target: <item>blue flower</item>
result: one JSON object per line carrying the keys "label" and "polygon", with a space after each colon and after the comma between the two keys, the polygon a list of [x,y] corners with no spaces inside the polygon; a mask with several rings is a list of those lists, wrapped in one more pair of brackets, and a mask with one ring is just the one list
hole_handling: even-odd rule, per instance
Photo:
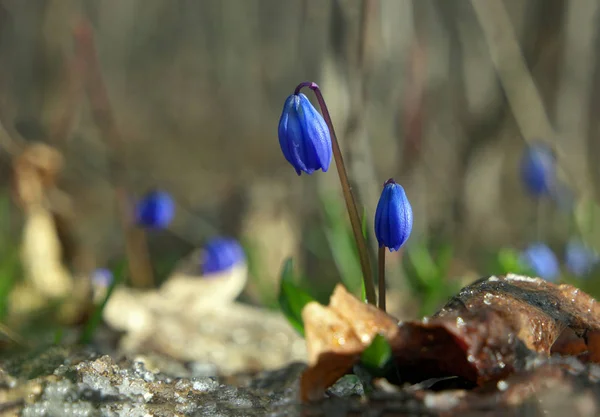
{"label": "blue flower", "polygon": [[108,288],[112,283],[114,279],[112,272],[108,269],[104,268],[98,268],[92,272],[92,283],[96,286],[103,288]]}
{"label": "blue flower", "polygon": [[375,217],[375,233],[380,247],[384,246],[389,248],[392,251],[397,251],[404,244],[411,234],[413,223],[413,215],[412,208],[408,199],[402,186],[396,183],[393,179],[389,179],[385,184],[377,206]]}
{"label": "blue flower", "polygon": [[581,241],[576,239],[572,239],[567,244],[565,248],[565,262],[568,270],[574,275],[578,277],[584,276],[590,273],[593,267],[597,264],[600,259],[599,255]]}
{"label": "blue flower", "polygon": [[300,93],[291,95],[286,99],[279,123],[278,133],[280,146],[286,159],[295,169],[298,175],[303,171],[308,174],[320,169],[324,172],[328,171],[332,155],[332,147],[329,129],[323,117],[315,108],[304,94]]}
{"label": "blue flower", "polygon": [[521,161],[521,178],[526,188],[533,196],[538,197],[546,194],[550,194],[555,185],[556,177],[556,162],[554,153],[550,147],[542,143],[537,143],[527,147]]}
{"label": "blue flower", "polygon": [[524,250],[521,256],[521,261],[535,273],[539,277],[549,281],[553,281],[557,279],[560,274],[560,270],[558,261],[552,250],[546,245],[542,243],[533,243]]}
{"label": "blue flower", "polygon": [[222,237],[218,237],[212,239],[205,244],[202,259],[202,271],[203,275],[218,273],[228,269],[246,260],[246,257],[243,249],[238,241],[232,238]]}
{"label": "blue flower", "polygon": [[172,198],[168,193],[161,191],[152,191],[145,196],[137,203],[136,210],[136,221],[138,225],[153,229],[162,229],[168,226],[174,217],[175,208],[175,204]]}

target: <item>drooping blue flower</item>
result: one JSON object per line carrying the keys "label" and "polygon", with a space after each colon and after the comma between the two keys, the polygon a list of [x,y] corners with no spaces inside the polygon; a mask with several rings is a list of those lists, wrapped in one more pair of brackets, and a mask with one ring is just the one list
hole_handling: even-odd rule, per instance
{"label": "drooping blue flower", "polygon": [[291,95],[286,99],[279,123],[278,133],[280,146],[286,159],[294,168],[299,176],[302,171],[310,175],[315,171],[321,169],[325,173],[330,166],[332,155],[332,147],[329,129],[324,119],[303,93]]}
{"label": "drooping blue flower", "polygon": [[521,261],[535,273],[539,277],[549,281],[553,281],[557,279],[560,274],[560,270],[558,261],[553,251],[545,244],[537,242],[530,245],[521,253]]}
{"label": "drooping blue flower", "polygon": [[92,272],[92,281],[93,285],[99,287],[104,288],[108,288],[112,283],[114,279],[112,272],[108,269],[104,268],[98,268]]}
{"label": "drooping blue flower", "polygon": [[403,188],[401,185],[396,183],[393,179],[389,179],[385,184],[377,206],[374,225],[376,237],[380,247],[384,246],[389,248],[392,251],[397,251],[407,240],[411,234],[413,223],[413,215],[412,208]]}
{"label": "drooping blue flower", "polygon": [[144,227],[152,229],[162,229],[168,226],[174,217],[175,209],[175,204],[172,198],[167,192],[161,191],[152,191],[138,201],[135,214],[137,224]]}
{"label": "drooping blue flower", "polygon": [[536,143],[527,147],[523,155],[521,162],[521,177],[524,185],[529,193],[535,197],[539,197],[543,195],[550,194],[556,182],[556,161],[554,153],[550,147],[542,143]]}
{"label": "drooping blue flower", "polygon": [[572,239],[567,242],[565,249],[565,263],[569,271],[574,275],[578,277],[584,276],[590,273],[592,269],[600,260],[599,254],[585,244],[580,240],[576,239]]}
{"label": "drooping blue flower", "polygon": [[245,261],[246,258],[244,250],[240,244],[236,239],[225,237],[218,237],[212,239],[205,244],[202,256],[202,271],[203,275],[218,273],[226,270]]}

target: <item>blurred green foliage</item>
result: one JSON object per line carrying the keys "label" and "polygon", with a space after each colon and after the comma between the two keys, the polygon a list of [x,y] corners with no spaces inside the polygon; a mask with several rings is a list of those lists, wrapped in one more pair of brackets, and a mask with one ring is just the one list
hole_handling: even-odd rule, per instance
{"label": "blurred green foliage", "polygon": [[293,263],[292,259],[288,259],[284,264],[281,273],[279,298],[278,299],[281,310],[293,327],[304,337],[304,326],[301,313],[305,305],[314,300],[314,298],[301,288],[296,282],[297,280],[295,276]]}
{"label": "blurred green foliage", "polygon": [[453,257],[453,247],[449,244],[444,244],[439,246],[435,252],[428,246],[427,242],[412,242],[407,245],[405,255],[404,263],[408,286],[413,296],[417,297],[420,306],[418,316],[425,316],[431,314],[453,294],[459,289],[460,284],[455,281],[449,280],[449,271]]}
{"label": "blurred green foliage", "polygon": [[[333,259],[340,274],[341,281],[350,292],[362,300],[366,300],[365,289],[358,251],[354,236],[347,219],[345,208],[339,198],[332,196],[321,195],[320,199],[322,211],[324,215],[324,221],[323,228]],[[367,233],[367,223],[365,214],[363,211],[362,222],[363,235],[366,237]]]}
{"label": "blurred green foliage", "polygon": [[128,266],[126,261],[122,261],[112,268],[111,271],[113,275],[113,280],[106,292],[104,299],[99,304],[95,306],[89,318],[84,325],[80,338],[80,343],[87,344],[91,342],[98,327],[101,324],[103,311],[115,287],[124,282],[125,282],[126,275],[128,270]]}
{"label": "blurred green foliage", "polygon": [[391,362],[392,358],[392,350],[390,345],[382,334],[377,334],[374,338],[369,346],[362,352],[360,360],[361,360],[361,365],[367,369],[372,375],[379,376],[385,375],[388,369],[392,366]]}
{"label": "blurred green foliage", "polygon": [[9,196],[6,192],[0,195],[0,253],[2,258],[0,260],[0,321],[3,321],[7,313],[9,296],[12,289],[17,279],[21,274],[20,256],[18,246],[11,241],[10,224],[11,226],[11,209]]}

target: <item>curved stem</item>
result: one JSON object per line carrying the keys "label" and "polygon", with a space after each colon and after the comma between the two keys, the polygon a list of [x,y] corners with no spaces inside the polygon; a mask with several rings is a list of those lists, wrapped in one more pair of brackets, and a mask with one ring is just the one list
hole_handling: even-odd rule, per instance
{"label": "curved stem", "polygon": [[386,296],[385,273],[385,253],[386,247],[381,245],[378,252],[378,285],[379,291],[378,295],[379,299],[379,307],[382,311],[386,312]]}
{"label": "curved stem", "polygon": [[319,87],[315,82],[303,82],[296,87],[295,94],[298,94],[303,87],[309,87],[314,93],[320,106],[323,117],[329,129],[332,142],[332,152],[335,160],[338,173],[354,236],[357,245],[364,283],[367,300],[370,304],[376,305],[376,297],[374,284],[366,241],[363,235],[360,218],[355,199],[352,192],[342,155],[329,112]]}

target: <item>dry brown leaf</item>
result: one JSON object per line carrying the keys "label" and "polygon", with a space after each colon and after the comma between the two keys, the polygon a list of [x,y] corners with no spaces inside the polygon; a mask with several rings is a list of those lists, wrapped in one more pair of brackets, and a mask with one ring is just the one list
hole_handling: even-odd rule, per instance
{"label": "dry brown leaf", "polygon": [[[60,207],[68,213],[70,200],[55,189],[56,181],[63,165],[63,158],[59,151],[48,145],[40,143],[35,143],[27,146],[13,161],[15,199],[23,208],[25,219],[21,252],[22,263],[26,277],[44,296],[51,298],[61,298],[70,294],[73,288],[72,277],[63,264],[63,246],[58,231],[55,217],[50,200],[61,202]],[[52,199],[47,198],[52,193]]]}
{"label": "dry brown leaf", "polygon": [[376,334],[381,333],[389,337],[396,335],[398,329],[395,319],[376,308],[359,300],[349,293],[343,286],[338,284],[333,292],[328,308],[315,302],[309,303],[303,308],[302,315],[305,328],[309,366],[302,376],[301,381],[301,397],[303,401],[310,401],[320,399],[327,388],[343,375],[347,373],[358,360],[361,352],[369,345]]}
{"label": "dry brown leaf", "polygon": [[22,263],[26,278],[43,294],[50,298],[62,298],[70,294],[73,288],[72,277],[62,263],[62,250],[52,215],[41,206],[32,207],[27,211],[26,215],[21,252]]}
{"label": "dry brown leaf", "polygon": [[575,355],[580,360],[600,363],[600,309],[595,300],[578,289],[569,285],[555,285],[540,279],[509,274],[504,277],[491,277],[479,280],[463,289],[432,317],[419,321],[396,323],[393,318],[369,305],[364,304],[338,285],[327,308],[311,302],[303,311],[310,362],[302,378],[301,392],[303,401],[321,398],[326,388],[349,370],[377,333],[383,333],[391,344],[398,374],[402,382],[419,382],[433,378],[455,376],[474,386],[498,381],[523,371],[528,360],[539,356],[548,357],[552,354]]}
{"label": "dry brown leaf", "polygon": [[41,143],[35,143],[26,147],[19,156],[16,157],[13,163],[15,200],[25,207],[31,204],[41,203],[46,189],[54,186],[58,175],[62,168],[64,163],[62,155],[59,151],[48,145]]}
{"label": "dry brown leaf", "polygon": [[400,337],[391,340],[399,373],[405,381],[417,382],[429,378],[457,375],[477,385],[499,380],[522,369],[526,357],[538,354],[548,356],[553,353],[568,355],[578,355],[593,362],[600,352],[600,341],[596,337],[600,328],[600,314],[596,301],[588,295],[569,285],[555,285],[541,279],[509,274],[505,277],[491,277],[480,280],[464,288],[454,297],[432,319],[400,324]]}

